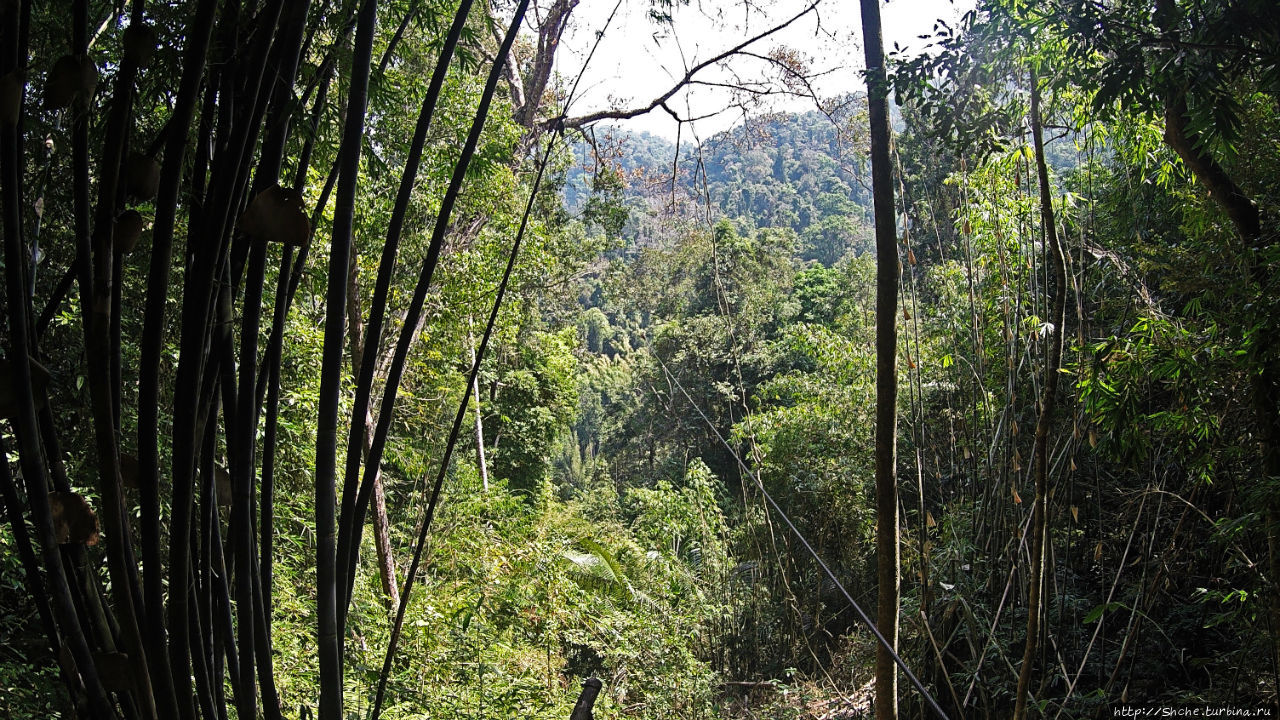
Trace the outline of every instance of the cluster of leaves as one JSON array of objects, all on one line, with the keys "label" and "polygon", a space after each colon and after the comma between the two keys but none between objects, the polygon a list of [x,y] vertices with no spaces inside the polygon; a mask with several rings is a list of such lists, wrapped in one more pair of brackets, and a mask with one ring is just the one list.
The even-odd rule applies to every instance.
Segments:
[{"label": "cluster of leaves", "polygon": [[[626,706],[635,718],[714,716],[715,675],[689,644],[720,611],[723,603],[706,595],[727,562],[720,545],[725,523],[711,490],[714,479],[692,467],[686,487],[666,487],[591,506],[542,497],[535,504],[500,480],[483,492],[473,462],[460,463],[441,510],[439,536],[424,561],[428,571],[407,612],[404,659],[393,666],[387,717],[424,718],[467,712],[489,717],[565,718],[569,713],[583,677],[596,676],[606,681],[596,712],[608,716]],[[300,660],[315,650],[306,630],[311,620],[307,595],[282,598],[276,609],[280,652],[285,661],[281,691],[287,697],[306,697],[318,679]],[[374,572],[363,573],[357,593],[370,600],[353,620],[349,645],[352,691],[376,683],[388,628],[373,599],[382,591]],[[281,582],[314,588],[313,571],[302,548],[290,548],[281,563]],[[407,542],[411,524],[397,524],[397,544]],[[674,533],[679,533],[681,552],[672,551]]]}]

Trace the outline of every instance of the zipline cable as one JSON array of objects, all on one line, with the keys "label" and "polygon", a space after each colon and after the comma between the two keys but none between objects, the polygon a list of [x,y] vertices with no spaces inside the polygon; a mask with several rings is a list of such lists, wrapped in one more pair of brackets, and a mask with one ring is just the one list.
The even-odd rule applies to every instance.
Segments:
[{"label": "zipline cable", "polygon": [[846,599],[849,604],[857,613],[861,620],[890,655],[936,716],[942,720],[950,720],[946,714],[861,607],[855,600],[785,512],[766,490],[758,475],[751,470],[670,370],[650,345],[651,353],[671,383],[680,391],[745,473],[752,478],[763,496]]}]

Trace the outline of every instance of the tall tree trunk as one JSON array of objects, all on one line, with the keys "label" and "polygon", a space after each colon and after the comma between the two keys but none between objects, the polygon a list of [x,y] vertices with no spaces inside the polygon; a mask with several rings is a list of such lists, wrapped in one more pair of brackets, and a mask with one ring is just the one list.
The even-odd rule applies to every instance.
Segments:
[{"label": "tall tree trunk", "polygon": [[[383,324],[401,236],[431,122],[447,71],[471,9],[471,0],[461,0],[440,52],[423,100],[382,249],[366,330],[360,370],[356,377],[357,383],[351,417],[368,417],[377,352],[383,333]],[[381,449],[373,439],[377,435],[362,423],[352,423],[349,433],[347,459],[344,474],[340,530],[337,547],[340,616],[345,616],[352,588],[350,575],[354,574],[351,549],[359,545],[367,499],[376,482],[380,487]],[[416,337],[424,320],[422,315],[406,312],[404,322],[413,327],[412,337]],[[392,380],[397,362],[394,352],[382,376]],[[384,412],[389,420],[395,399],[379,406],[379,427]],[[362,463],[365,469],[363,481],[360,472]]]},{"label": "tall tree trunk", "polygon": [[[72,196],[73,224],[76,240],[82,324],[87,357],[104,359],[100,362],[88,362],[86,375],[92,420],[92,438],[96,454],[98,483],[101,499],[100,517],[107,535],[107,564],[123,648],[139,686],[137,710],[142,718],[157,717],[157,712],[141,627],[146,608],[142,604],[140,579],[129,540],[131,533],[124,507],[110,370],[110,324],[112,262],[111,235],[105,230],[92,233],[90,196],[91,170],[89,151],[89,113],[72,105]],[[89,10],[86,0],[77,0],[73,5],[72,50],[77,57],[87,58],[89,46],[87,19]],[[26,323],[15,329],[25,333]]]},{"label": "tall tree trunk", "polygon": [[[897,373],[896,368],[898,282],[900,273],[890,150],[890,130],[888,112],[888,85],[884,61],[881,23],[878,0],[860,0],[867,76],[874,217],[877,256],[875,473],[877,521],[878,630],[896,650],[898,637],[900,590],[900,563],[898,498],[896,480]],[[897,674],[894,659],[888,648],[877,646],[875,707],[877,720],[894,720],[897,716]]]},{"label": "tall tree trunk", "polygon": [[[1265,300],[1269,296],[1270,270],[1265,261],[1257,256],[1263,242],[1262,219],[1259,208],[1232,179],[1218,162],[1203,151],[1194,132],[1188,127],[1186,100],[1180,96],[1167,101],[1165,140],[1233,222],[1244,245],[1243,251],[1249,259],[1249,279],[1256,294]],[[1274,312],[1263,311],[1249,351],[1251,396],[1256,424],[1262,470],[1272,484],[1280,477],[1280,354],[1276,350],[1278,339]],[[1275,587],[1280,581],[1280,539],[1276,536],[1280,525],[1280,497],[1272,491],[1264,508],[1268,558],[1268,572],[1273,588],[1269,594],[1274,662],[1280,667],[1280,591]],[[1274,303],[1271,299],[1258,305],[1265,308]]]},{"label": "tall tree trunk", "polygon": [[1052,325],[1047,334],[1045,377],[1033,446],[1033,470],[1035,482],[1035,499],[1032,512],[1031,564],[1026,637],[1015,702],[1014,720],[1020,720],[1026,716],[1028,694],[1040,629],[1040,620],[1043,605],[1044,567],[1047,526],[1047,478],[1049,447],[1049,432],[1055,413],[1064,338],[1065,302],[1067,293],[1065,257],[1056,229],[1052,200],[1044,154],[1038,78],[1033,71],[1031,78],[1031,128],[1039,188],[1042,229],[1046,243],[1055,286],[1050,317]]}]

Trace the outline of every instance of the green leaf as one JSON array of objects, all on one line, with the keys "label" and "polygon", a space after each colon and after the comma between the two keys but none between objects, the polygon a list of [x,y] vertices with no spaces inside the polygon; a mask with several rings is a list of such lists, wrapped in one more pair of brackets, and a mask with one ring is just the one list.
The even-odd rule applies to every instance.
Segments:
[{"label": "green leaf", "polygon": [[1120,602],[1113,602],[1095,606],[1085,617],[1083,621],[1086,624],[1092,623],[1100,619],[1105,613],[1127,608]]}]

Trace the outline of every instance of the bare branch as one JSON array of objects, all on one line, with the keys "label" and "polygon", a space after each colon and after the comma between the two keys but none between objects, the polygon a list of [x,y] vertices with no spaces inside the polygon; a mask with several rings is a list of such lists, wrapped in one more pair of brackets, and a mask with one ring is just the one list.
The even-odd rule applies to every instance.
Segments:
[{"label": "bare branch", "polygon": [[576,117],[563,119],[563,124],[567,127],[579,127],[606,119],[622,120],[640,116],[661,108],[674,115],[666,103],[682,89],[693,84],[694,76],[709,67],[718,64],[735,55],[742,54],[746,48],[789,27],[797,21],[815,11],[822,0],[814,0],[807,7],[784,22],[747,39],[735,46],[689,68],[677,82],[661,95],[642,106],[629,109],[599,111]]}]

